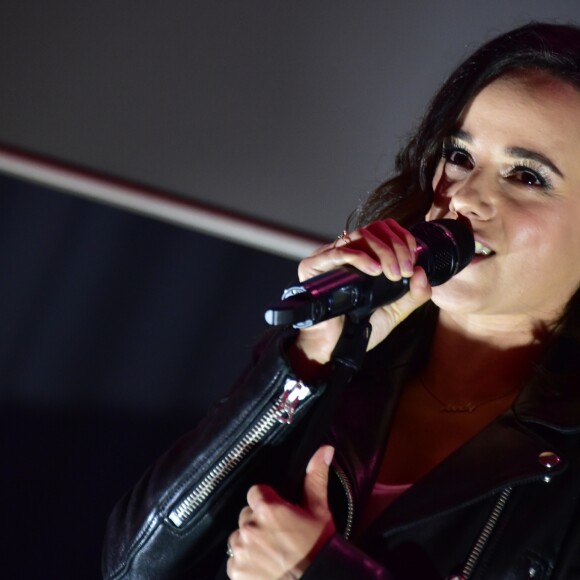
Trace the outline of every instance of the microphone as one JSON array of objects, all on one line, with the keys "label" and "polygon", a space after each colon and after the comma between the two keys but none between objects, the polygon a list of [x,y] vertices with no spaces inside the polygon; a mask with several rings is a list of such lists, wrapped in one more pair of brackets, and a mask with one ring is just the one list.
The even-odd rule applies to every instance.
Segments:
[{"label": "microphone", "polygon": [[[266,322],[271,325],[291,325],[298,330],[349,312],[353,312],[360,316],[367,315],[380,306],[394,302],[408,291],[410,279],[405,277],[398,281],[391,281],[383,275],[371,276],[361,272],[352,266],[346,265],[306,280],[302,284],[288,288],[283,293],[281,302],[268,308],[265,313]],[[472,231],[459,221],[451,219],[442,219],[415,224],[408,229],[417,240],[417,256],[416,265],[422,266],[432,287],[443,284],[469,264],[475,254],[475,244]]]}]

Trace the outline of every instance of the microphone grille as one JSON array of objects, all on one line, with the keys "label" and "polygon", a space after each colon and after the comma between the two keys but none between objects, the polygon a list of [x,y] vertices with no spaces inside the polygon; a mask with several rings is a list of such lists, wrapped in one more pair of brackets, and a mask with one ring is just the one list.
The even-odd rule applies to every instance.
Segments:
[{"label": "microphone grille", "polygon": [[436,286],[444,283],[470,263],[475,253],[475,244],[473,234],[467,226],[457,220],[449,219],[441,219],[428,222],[422,222],[413,226],[408,230],[416,237],[426,255],[420,257],[419,263],[425,270],[431,285]]}]

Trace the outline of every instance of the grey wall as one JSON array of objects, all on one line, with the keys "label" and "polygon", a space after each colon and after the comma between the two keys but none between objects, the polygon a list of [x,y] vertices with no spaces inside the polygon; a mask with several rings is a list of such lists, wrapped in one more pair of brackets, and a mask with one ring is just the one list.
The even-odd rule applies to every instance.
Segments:
[{"label": "grey wall", "polygon": [[4,0],[0,24],[0,77],[2,81],[0,116],[0,141],[257,217],[319,235],[334,236],[357,201],[387,175],[400,141],[417,121],[431,93],[464,55],[486,38],[531,19],[580,21],[580,3],[576,0],[403,1],[387,0],[267,0],[153,1]]}]

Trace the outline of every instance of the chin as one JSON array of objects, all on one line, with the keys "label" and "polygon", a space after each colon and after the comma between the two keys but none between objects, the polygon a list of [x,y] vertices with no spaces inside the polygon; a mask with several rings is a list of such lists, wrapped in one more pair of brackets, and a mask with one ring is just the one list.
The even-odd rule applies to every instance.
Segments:
[{"label": "chin", "polygon": [[489,294],[482,290],[481,286],[476,286],[456,277],[440,286],[437,286],[432,289],[432,300],[440,309],[459,314],[477,313],[483,311],[488,301]]}]

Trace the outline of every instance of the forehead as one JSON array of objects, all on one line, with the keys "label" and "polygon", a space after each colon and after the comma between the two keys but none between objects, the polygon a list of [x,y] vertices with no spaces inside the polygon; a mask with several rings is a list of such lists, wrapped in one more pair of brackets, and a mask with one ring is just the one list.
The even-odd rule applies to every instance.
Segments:
[{"label": "forehead", "polygon": [[573,85],[542,71],[511,73],[493,81],[479,92],[467,107],[460,119],[460,125],[477,124],[503,130],[507,134],[514,130],[513,138],[546,138],[551,137],[562,143],[580,140],[580,92]]}]

